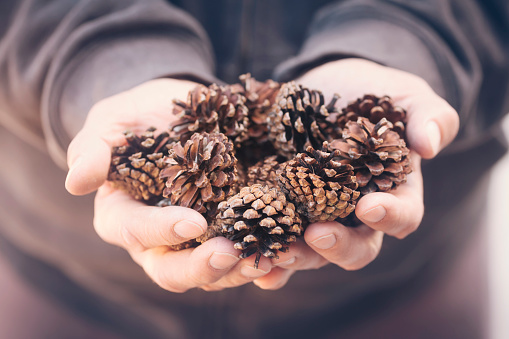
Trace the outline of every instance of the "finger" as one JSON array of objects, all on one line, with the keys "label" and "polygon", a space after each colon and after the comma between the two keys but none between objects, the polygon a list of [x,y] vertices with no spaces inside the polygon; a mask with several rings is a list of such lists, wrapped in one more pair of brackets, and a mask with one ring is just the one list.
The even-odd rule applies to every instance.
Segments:
[{"label": "finger", "polygon": [[173,251],[164,246],[142,252],[131,253],[134,260],[143,267],[148,276],[161,287],[169,291],[174,292],[181,293],[193,288],[204,286],[211,284],[220,279],[233,267],[240,261],[239,256],[240,252],[234,249],[231,241],[221,237],[209,240],[196,248],[179,251]]},{"label": "finger", "polygon": [[192,209],[174,206],[166,207],[153,207],[132,199],[127,193],[114,189],[110,185],[106,184],[99,189],[96,196],[95,205],[94,227],[101,238],[107,242],[123,247],[131,251],[140,251],[161,246],[178,244],[190,239],[194,239],[204,233],[207,228],[207,223],[204,217]]},{"label": "finger", "polygon": [[426,85],[421,88],[419,92],[407,96],[397,104],[405,108],[408,114],[407,135],[409,146],[424,158],[429,159],[435,156],[454,139],[458,132],[459,126],[459,118],[457,112],[442,98],[435,93],[430,87]]},{"label": "finger", "polygon": [[263,257],[260,258],[257,269],[255,266],[255,255],[254,255],[242,260],[218,281],[213,284],[201,287],[206,290],[218,290],[226,288],[230,288],[244,285],[253,281],[258,278],[265,276],[271,272],[272,266],[270,259]]},{"label": "finger", "polygon": [[69,171],[66,179],[65,186],[68,192],[74,195],[82,195],[90,193],[94,191],[106,181],[108,173],[109,165],[111,158],[111,146],[102,139],[96,135],[91,135],[85,129],[78,133],[69,146],[68,153],[68,161]]},{"label": "finger", "polygon": [[420,157],[413,152],[412,159],[413,172],[407,176],[407,182],[389,193],[378,192],[369,194],[363,197],[358,201],[355,212],[358,218],[367,225],[372,228],[401,239],[407,236],[418,228],[422,220],[424,212],[423,193],[423,183],[420,164]]},{"label": "finger", "polygon": [[269,290],[276,290],[281,288],[286,285],[290,278],[296,271],[289,269],[285,269],[278,267],[274,267],[270,273],[264,276],[253,281],[255,285],[262,289]]},{"label": "finger", "polygon": [[111,150],[113,146],[117,146],[126,143],[122,132],[126,129],[136,125],[140,121],[135,120],[137,109],[133,102],[130,92],[124,92],[97,103],[91,110],[82,129],[71,142],[67,151],[67,159],[69,170],[65,184],[66,188],[71,194],[80,195],[91,193],[100,187],[106,180],[111,159]]},{"label": "finger", "polygon": [[362,268],[374,260],[380,251],[383,237],[383,233],[372,229],[365,225],[361,225],[357,227],[346,227],[336,222],[325,222],[323,223],[316,223],[309,225],[305,232],[304,237],[307,244],[319,254],[329,261],[347,270],[357,270]]},{"label": "finger", "polygon": [[278,252],[278,258],[272,259],[272,264],[275,266],[287,269],[298,270],[303,270],[316,269],[326,265],[328,261],[308,246],[302,239],[298,239],[297,242],[292,244],[287,252]]}]

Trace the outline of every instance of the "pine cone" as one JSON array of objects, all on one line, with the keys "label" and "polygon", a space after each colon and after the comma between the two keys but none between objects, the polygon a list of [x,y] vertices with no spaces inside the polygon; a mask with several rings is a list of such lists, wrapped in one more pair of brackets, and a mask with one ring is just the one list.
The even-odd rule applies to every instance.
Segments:
[{"label": "pine cone", "polygon": [[242,188],[240,193],[219,204],[218,223],[221,227],[222,234],[230,240],[235,241],[235,248],[243,251],[240,258],[246,258],[256,253],[255,268],[257,268],[261,255],[270,258],[277,258],[277,251],[287,252],[289,244],[296,241],[296,237],[301,235],[303,231],[301,219],[295,211],[295,206],[287,200],[284,194],[276,188],[256,184],[251,186]]},{"label": "pine cone", "polygon": [[247,139],[248,114],[248,110],[245,104],[246,99],[242,94],[233,92],[230,86],[221,86],[213,84],[208,87],[200,85],[190,91],[186,102],[178,100],[174,100],[174,107],[173,114],[177,115],[178,119],[172,126],[172,130],[182,142],[187,142],[195,132],[223,133],[231,139],[234,143],[237,146]]},{"label": "pine cone", "polygon": [[268,141],[268,134],[267,121],[268,115],[275,101],[280,88],[281,84],[270,79],[263,82],[259,82],[248,73],[240,76],[239,78],[242,83],[232,85],[233,92],[240,93],[246,97],[246,105],[248,109],[249,124],[248,129],[248,133],[249,137],[255,144],[259,144]]},{"label": "pine cone", "polygon": [[166,167],[161,171],[160,178],[165,179],[166,187],[163,192],[164,197],[169,198],[168,204],[173,205],[192,208],[201,213],[214,217],[218,202],[223,200],[229,195],[233,185],[238,181],[237,170],[237,160],[234,154],[234,146],[223,133],[196,133],[182,146],[181,142],[173,144],[165,158]]},{"label": "pine cone", "polygon": [[154,134],[155,128],[151,127],[138,137],[131,131],[124,132],[127,145],[113,148],[108,180],[112,181],[112,186],[125,191],[131,195],[134,199],[140,200],[144,200],[147,204],[152,205],[162,198],[162,193],[165,186],[164,182],[159,176],[161,170],[166,166],[163,160],[163,154],[171,141],[168,137],[168,133],[164,132],[156,136]]},{"label": "pine cone", "polygon": [[358,186],[356,182],[352,166],[331,160],[339,155],[339,151],[329,152],[325,151],[328,147],[328,143],[324,142],[323,150],[316,150],[309,145],[305,153],[300,153],[293,159],[287,162],[283,169],[279,171],[279,178],[283,192],[287,195],[288,199],[296,204],[298,212],[307,217],[310,222],[332,221],[338,218],[344,218],[354,211],[356,203],[360,193],[356,190]]},{"label": "pine cone", "polygon": [[280,155],[290,159],[298,153],[303,153],[308,146],[316,148],[320,148],[323,142],[335,137],[335,135],[328,135],[334,132],[335,128],[334,124],[328,120],[329,112],[334,111],[336,102],[339,96],[335,95],[331,101],[326,105],[324,103],[324,98],[321,92],[316,90],[311,90],[291,82],[282,86],[272,110],[269,114],[269,120],[268,124],[269,132],[269,138]]},{"label": "pine cone", "polygon": [[342,161],[348,163],[354,167],[357,181],[360,187],[361,194],[363,195],[379,191],[387,191],[395,188],[400,184],[406,182],[407,175],[412,171],[409,156],[408,158],[409,151],[404,140],[396,132],[392,130],[393,126],[387,119],[383,118],[376,124],[371,123],[367,118],[359,117],[357,122],[351,121],[347,122],[343,134],[344,140],[334,140],[330,145],[330,149],[335,150],[339,150]]},{"label": "pine cone", "polygon": [[392,100],[389,96],[378,97],[370,94],[371,95],[366,95],[352,102],[337,115],[336,124],[339,128],[344,129],[348,121],[357,121],[358,117],[363,117],[368,118],[371,123],[376,124],[383,118],[385,118],[393,124],[392,129],[398,133],[403,138],[405,138],[406,111],[402,108],[398,106],[394,106]]},{"label": "pine cone", "polygon": [[268,185],[270,187],[279,187],[278,181],[277,171],[280,167],[284,160],[279,156],[275,155],[266,158],[254,165],[249,168],[247,174],[247,185],[250,186],[256,184]]}]

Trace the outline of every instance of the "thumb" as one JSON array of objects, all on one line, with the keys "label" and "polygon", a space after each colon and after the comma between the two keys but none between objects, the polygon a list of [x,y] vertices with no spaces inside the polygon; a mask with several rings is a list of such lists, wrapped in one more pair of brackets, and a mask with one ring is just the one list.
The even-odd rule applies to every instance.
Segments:
[{"label": "thumb", "polygon": [[111,156],[111,149],[107,142],[95,134],[82,130],[76,136],[70,144],[68,150],[68,161],[69,171],[66,179],[65,186],[68,192],[74,195],[84,195],[92,192],[99,188],[104,183],[107,178]]},{"label": "thumb", "polygon": [[456,137],[459,127],[459,118],[457,113],[446,101],[429,89],[413,96],[409,97],[402,102],[402,106],[407,108],[408,117],[407,130],[407,136],[410,148],[414,150],[424,158],[429,159],[434,157]]}]

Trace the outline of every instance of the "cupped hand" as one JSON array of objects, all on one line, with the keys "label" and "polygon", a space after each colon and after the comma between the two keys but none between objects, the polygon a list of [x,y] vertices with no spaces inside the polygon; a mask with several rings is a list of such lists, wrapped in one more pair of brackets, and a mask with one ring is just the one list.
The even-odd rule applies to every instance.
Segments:
[{"label": "cupped hand", "polygon": [[332,263],[347,270],[355,270],[363,268],[377,257],[380,251],[384,234],[402,239],[417,229],[421,222],[424,213],[423,194],[423,182],[420,164],[421,158],[431,159],[453,140],[459,129],[459,119],[457,113],[446,101],[436,94],[424,80],[412,74],[390,68],[362,59],[346,59],[327,63],[310,71],[295,81],[312,89],[321,89],[327,101],[336,92],[342,97],[338,102],[338,107],[345,107],[347,103],[369,93],[379,96],[389,95],[393,100],[394,104],[407,110],[408,120],[406,130],[413,170],[406,182],[393,191],[372,193],[363,197],[358,201],[355,213],[364,224],[354,228],[346,227],[336,222],[316,223],[308,226],[304,235],[304,240],[292,245],[289,252],[280,254],[279,259],[273,260],[274,269],[264,277],[255,280],[255,284],[264,289],[276,289],[282,287],[296,270],[314,269]]},{"label": "cupped hand", "polygon": [[66,188],[71,194],[82,195],[97,191],[94,209],[94,227],[99,236],[107,242],[125,248],[131,256],[160,287],[173,292],[183,292],[195,287],[207,290],[215,290],[242,285],[270,272],[272,266],[269,259],[263,257],[257,269],[254,269],[254,258],[239,260],[239,251],[233,248],[233,243],[224,238],[214,238],[195,248],[172,252],[168,247],[197,237],[207,229],[207,223],[202,215],[191,209],[180,207],[152,207],[133,199],[124,192],[114,189],[106,180],[111,159],[111,148],[125,143],[122,131],[129,129],[138,134],[153,126],[162,131],[167,129],[172,119],[172,99],[186,100],[188,92],[197,84],[191,82],[172,79],[157,79],[99,102],[92,108],[82,129],[71,142],[68,151],[68,160],[69,170],[66,182]]}]

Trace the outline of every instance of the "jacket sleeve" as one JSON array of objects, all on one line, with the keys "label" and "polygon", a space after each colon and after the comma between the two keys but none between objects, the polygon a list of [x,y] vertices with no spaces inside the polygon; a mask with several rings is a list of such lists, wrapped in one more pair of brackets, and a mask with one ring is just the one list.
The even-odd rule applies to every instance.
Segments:
[{"label": "jacket sleeve", "polygon": [[507,110],[507,99],[504,103],[508,86],[509,59],[506,55],[509,46],[508,31],[509,8],[503,1],[443,0],[412,1],[398,0],[348,0],[331,4],[317,12],[310,26],[307,38],[297,56],[279,65],[275,72],[276,78],[283,80],[291,79],[316,66],[332,60],[348,57],[362,57],[395,68],[410,72],[423,78],[459,112],[461,120],[461,133],[479,135],[497,121]]},{"label": "jacket sleeve", "polygon": [[26,0],[21,1],[3,0],[0,8],[0,123],[27,141],[42,149],[47,148],[56,162],[65,168],[65,151],[71,139],[81,127],[90,108],[97,101],[151,79],[163,76],[178,76],[208,82],[213,81],[214,64],[212,51],[209,40],[201,27],[192,17],[162,0]]}]

